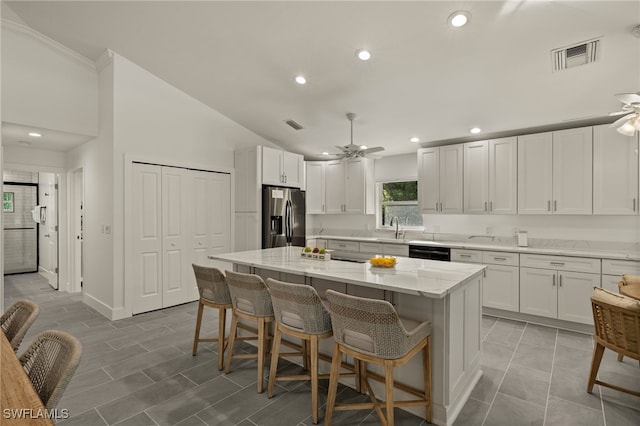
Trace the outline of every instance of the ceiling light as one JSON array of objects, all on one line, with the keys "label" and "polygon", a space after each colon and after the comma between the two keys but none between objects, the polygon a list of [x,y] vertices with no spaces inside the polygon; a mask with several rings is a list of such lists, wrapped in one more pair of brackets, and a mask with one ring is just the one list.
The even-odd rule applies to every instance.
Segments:
[{"label": "ceiling light", "polygon": [[360,149],[365,150],[369,148],[365,145],[361,145],[360,148]]},{"label": "ceiling light", "polygon": [[637,131],[640,131],[640,114],[636,114],[636,115],[632,117],[616,130],[620,133],[626,136],[634,136]]},{"label": "ceiling light", "polygon": [[617,127],[617,131],[622,134],[628,136],[634,136],[636,132],[640,131],[640,92],[636,93],[625,93],[617,94],[616,97],[621,101],[623,105],[620,111],[614,112],[609,115],[613,116],[624,115],[610,125],[610,127]]},{"label": "ceiling light", "polygon": [[477,127],[474,127],[469,130],[471,134],[477,134],[481,132],[481,128]]},{"label": "ceiling light", "polygon": [[35,132],[29,132],[28,135],[32,137],[38,138],[42,136],[42,134]]},{"label": "ceiling light", "polygon": [[325,151],[326,152],[322,152],[322,155],[327,156],[329,155],[329,153]]},{"label": "ceiling light", "polygon": [[356,57],[361,60],[363,61],[367,61],[371,58],[371,54],[368,50],[364,49],[360,49],[356,51]]},{"label": "ceiling light", "polygon": [[306,78],[304,77],[305,76],[299,75],[295,77],[295,81],[299,84],[302,85],[306,84]]},{"label": "ceiling light", "polygon": [[420,142],[420,138],[416,137],[412,137],[408,140],[410,140],[410,142],[416,143]]},{"label": "ceiling light", "polygon": [[470,13],[466,11],[457,11],[449,16],[448,21],[449,25],[456,28],[462,27],[468,23],[471,17]]}]

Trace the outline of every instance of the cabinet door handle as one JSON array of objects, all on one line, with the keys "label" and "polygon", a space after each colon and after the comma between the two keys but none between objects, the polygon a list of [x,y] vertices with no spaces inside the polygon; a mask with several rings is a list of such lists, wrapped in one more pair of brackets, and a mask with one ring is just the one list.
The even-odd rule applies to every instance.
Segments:
[{"label": "cabinet door handle", "polygon": [[505,261],[508,259],[505,257],[494,257],[494,260],[498,260]]},{"label": "cabinet door handle", "polygon": [[438,211],[439,211],[438,206],[439,208],[439,204],[437,201],[435,204],[435,210]]},{"label": "cabinet door handle", "polygon": [[562,275],[559,275],[559,286],[562,287]]},{"label": "cabinet door handle", "polygon": [[557,200],[554,200],[554,211],[557,211]]},{"label": "cabinet door handle", "polygon": [[487,208],[488,203],[485,201],[484,204],[484,211],[486,212],[488,211]]},{"label": "cabinet door handle", "polygon": [[324,212],[325,212],[325,206],[323,203],[322,206],[321,211]]},{"label": "cabinet door handle", "polygon": [[637,199],[633,198],[633,210],[635,213],[636,209],[636,200]]},{"label": "cabinet door handle", "polygon": [[444,203],[440,202],[440,212],[444,211],[443,210],[443,204]]},{"label": "cabinet door handle", "polygon": [[490,201],[489,204],[489,210],[490,212],[493,211],[492,201]]},{"label": "cabinet door handle", "polygon": [[564,266],[565,264],[565,262],[550,262],[550,265],[559,266]]},{"label": "cabinet door handle", "polygon": [[469,254],[459,254],[460,257],[470,258],[473,257]]},{"label": "cabinet door handle", "polygon": [[548,200],[547,205],[547,210],[550,211],[551,211],[551,202],[552,201]]},{"label": "cabinet door handle", "polygon": [[552,286],[555,286],[556,284],[556,276],[554,273],[553,278]]}]

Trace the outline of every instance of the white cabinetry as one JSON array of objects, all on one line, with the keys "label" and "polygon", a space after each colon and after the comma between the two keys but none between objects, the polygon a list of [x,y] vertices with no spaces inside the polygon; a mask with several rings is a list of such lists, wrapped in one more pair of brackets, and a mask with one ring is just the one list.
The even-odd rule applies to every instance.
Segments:
[{"label": "white cabinetry", "polygon": [[288,152],[266,147],[262,147],[262,184],[269,185],[281,185],[300,188],[302,185],[304,173],[304,163],[303,156],[298,154]]},{"label": "white cabinetry", "polygon": [[426,148],[418,150],[418,172],[419,204],[422,213],[462,213],[463,209],[463,145],[451,145],[434,148]]},{"label": "white cabinetry", "polygon": [[635,261],[625,260],[602,259],[602,288],[617,293],[619,290],[617,285],[623,274],[636,275],[640,275],[640,262]]},{"label": "white cabinetry", "polygon": [[365,158],[355,158],[355,159],[327,161],[325,168],[325,213],[373,214],[375,209],[374,202],[374,174],[373,161]]},{"label": "white cabinetry", "polygon": [[311,162],[306,162],[306,214],[321,214],[325,213],[325,170],[327,161],[313,161]]},{"label": "white cabinetry", "polygon": [[587,127],[518,137],[518,213],[523,214],[592,214],[592,127]]},{"label": "white cabinetry", "polygon": [[640,206],[638,206],[638,136],[630,137],[622,135],[608,125],[593,126],[593,213],[604,215],[636,215]]},{"label": "white cabinetry", "polygon": [[495,140],[473,142],[464,144],[464,213],[516,214],[517,207],[517,139],[514,137]]},{"label": "white cabinetry", "polygon": [[501,252],[458,249],[451,250],[451,259],[456,262],[482,264],[487,265],[483,282],[483,306],[515,312],[519,312],[520,297],[519,262],[519,257],[518,253]]},{"label": "white cabinetry", "polygon": [[600,287],[600,259],[524,254],[521,256],[520,281],[520,312],[563,320],[587,324],[593,324],[590,299],[594,286]]}]

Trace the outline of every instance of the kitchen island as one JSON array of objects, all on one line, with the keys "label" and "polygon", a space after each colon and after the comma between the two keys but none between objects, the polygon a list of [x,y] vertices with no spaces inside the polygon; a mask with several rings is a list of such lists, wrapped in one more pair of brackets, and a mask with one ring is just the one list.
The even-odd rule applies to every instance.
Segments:
[{"label": "kitchen island", "polygon": [[[212,255],[211,259],[232,263],[236,271],[256,274],[286,281],[312,285],[323,298],[327,288],[359,296],[383,298],[393,303],[401,317],[416,322],[430,320],[432,324],[432,357],[433,423],[441,425],[451,425],[466,402],[473,388],[481,376],[480,363],[482,330],[481,326],[482,282],[484,266],[480,265],[415,259],[399,257],[394,268],[376,268],[367,263],[362,264],[348,262],[315,260],[301,257],[301,247],[282,247],[270,249]],[[395,379],[398,383],[421,389],[421,368],[418,356],[404,366],[396,369]],[[324,342],[320,349],[326,356],[331,354],[332,342]],[[406,408],[417,415],[424,416],[423,410]],[[375,373],[382,374],[373,365],[369,368]],[[327,363],[321,367],[328,372],[329,367]],[[353,381],[344,381],[351,386]],[[404,396],[402,391],[397,390],[398,394]]]}]

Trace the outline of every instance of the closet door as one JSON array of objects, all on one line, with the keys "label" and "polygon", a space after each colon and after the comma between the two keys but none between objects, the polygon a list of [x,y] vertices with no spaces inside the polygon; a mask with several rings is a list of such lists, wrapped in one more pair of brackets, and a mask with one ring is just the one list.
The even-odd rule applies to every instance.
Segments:
[{"label": "closet door", "polygon": [[163,307],[166,307],[188,302],[195,299],[193,287],[195,282],[191,265],[192,257],[189,248],[191,244],[192,226],[189,213],[194,210],[194,193],[190,171],[185,169],[169,167],[162,167],[162,217],[163,255],[162,259],[163,267]]},{"label": "closet door", "polygon": [[162,262],[163,253],[162,248],[161,188],[161,167],[134,163],[133,168],[133,237],[133,283],[132,300],[133,314],[159,309],[163,307]]}]

